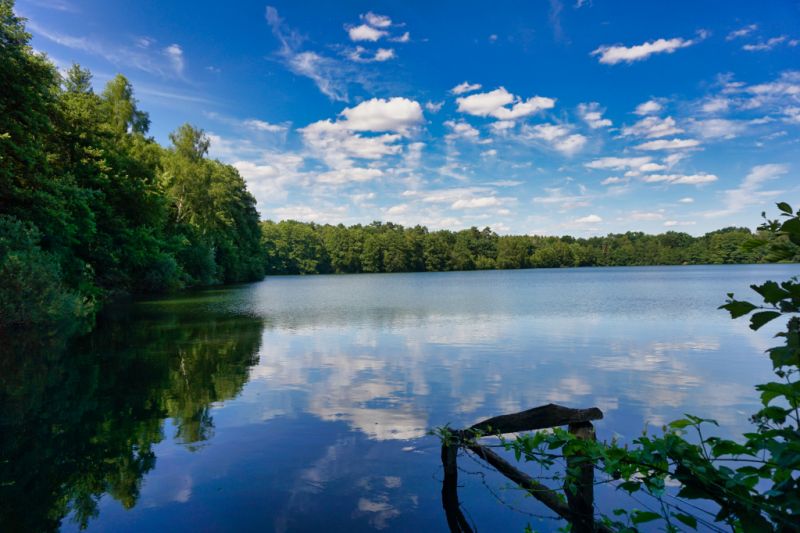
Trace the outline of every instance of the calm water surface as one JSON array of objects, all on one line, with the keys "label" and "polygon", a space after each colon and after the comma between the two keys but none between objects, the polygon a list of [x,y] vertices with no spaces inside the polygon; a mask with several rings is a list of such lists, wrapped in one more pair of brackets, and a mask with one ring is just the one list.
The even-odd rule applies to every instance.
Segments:
[{"label": "calm water surface", "polygon": [[[3,358],[0,451],[0,522],[13,528],[112,531],[274,531],[444,530],[446,524],[440,501],[439,441],[425,432],[439,425],[465,426],[487,417],[553,402],[575,407],[599,406],[607,416],[597,424],[599,438],[634,439],[646,425],[659,426],[688,412],[717,419],[729,435],[748,429],[747,416],[757,408],[753,385],[771,376],[763,350],[771,345],[770,332],[755,333],[717,309],[728,291],[747,296],[748,284],[800,274],[798,265],[612,268],[269,278],[261,283],[138,303],[101,322],[96,332],[67,351]],[[480,530],[522,530],[527,523],[542,531],[558,528],[549,513],[468,458],[463,458],[460,494],[465,510]],[[615,494],[604,494],[601,505],[617,504]]]}]

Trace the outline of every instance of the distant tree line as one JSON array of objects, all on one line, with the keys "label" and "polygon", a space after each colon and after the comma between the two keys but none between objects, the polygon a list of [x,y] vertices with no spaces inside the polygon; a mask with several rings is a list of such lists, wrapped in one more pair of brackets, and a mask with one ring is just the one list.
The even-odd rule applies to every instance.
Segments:
[{"label": "distant tree line", "polygon": [[634,232],[587,238],[515,235],[502,237],[487,227],[483,229],[473,228],[459,231],[431,231],[421,226],[407,228],[397,224],[376,222],[365,226],[323,225],[288,220],[276,223],[271,221],[261,222],[262,242],[266,255],[266,270],[268,274],[292,274],[436,271],[606,266],[755,263],[764,261],[763,252],[757,249],[745,250],[741,245],[754,236],[748,228],[729,227],[697,237],[684,233],[672,231],[657,235]]},{"label": "distant tree line", "polygon": [[101,303],[119,294],[155,293],[193,286],[256,280],[263,277],[265,264],[255,200],[235,168],[207,158],[209,141],[202,131],[186,124],[169,136],[173,145],[165,149],[148,136],[149,116],[139,108],[130,83],[121,74],[110,80],[100,94],[93,92],[90,73],[75,64],[63,77],[49,59],[31,49],[23,21],[14,15],[12,1],[0,0],[0,267],[0,329],[90,319]]}]

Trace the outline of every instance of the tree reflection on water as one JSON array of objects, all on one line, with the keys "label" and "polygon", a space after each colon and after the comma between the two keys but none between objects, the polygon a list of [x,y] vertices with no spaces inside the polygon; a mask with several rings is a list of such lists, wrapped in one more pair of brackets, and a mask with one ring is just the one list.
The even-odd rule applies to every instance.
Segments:
[{"label": "tree reflection on water", "polygon": [[141,304],[112,319],[101,321],[93,334],[65,347],[61,342],[22,334],[0,347],[0,531],[55,531],[69,513],[83,529],[98,512],[98,502],[105,492],[129,509],[137,504],[144,475],[154,468],[157,459],[153,447],[164,438],[164,420],[170,417],[177,430],[176,439],[193,449],[214,434],[210,404],[237,396],[248,378],[249,368],[257,362],[263,324],[260,318],[196,311],[179,306]]}]

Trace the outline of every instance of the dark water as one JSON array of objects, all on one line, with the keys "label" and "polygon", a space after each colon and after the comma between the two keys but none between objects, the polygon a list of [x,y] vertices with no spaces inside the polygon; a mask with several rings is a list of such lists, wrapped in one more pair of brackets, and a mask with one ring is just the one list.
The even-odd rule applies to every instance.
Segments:
[{"label": "dark water", "polygon": [[[746,296],[748,284],[800,274],[798,265],[759,266],[663,267],[271,278],[257,284],[138,303],[101,322],[96,332],[65,351],[54,348],[41,353],[29,347],[3,350],[0,360],[0,530],[88,529],[102,531],[271,531],[444,530],[446,524],[440,501],[439,441],[425,432],[438,425],[465,426],[487,417],[553,402],[575,407],[600,406],[606,417],[597,424],[599,438],[634,439],[647,424],[658,426],[687,412],[719,420],[724,436],[748,430],[747,416],[757,408],[753,385],[771,376],[764,349],[772,345],[769,331],[757,334],[717,309],[729,291]],[[549,513],[465,456],[460,493],[466,513],[482,531],[558,528]],[[602,495],[600,505],[620,505],[614,493]]]}]

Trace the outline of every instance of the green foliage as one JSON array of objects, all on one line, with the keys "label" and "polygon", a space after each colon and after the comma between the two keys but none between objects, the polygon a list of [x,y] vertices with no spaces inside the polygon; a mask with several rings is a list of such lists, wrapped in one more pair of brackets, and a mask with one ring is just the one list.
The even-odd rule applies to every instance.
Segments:
[{"label": "green foliage", "polygon": [[515,236],[498,236],[488,227],[481,230],[475,227],[460,231],[430,231],[424,227],[405,228],[399,224],[374,222],[366,226],[358,225],[347,227],[290,221],[262,223],[261,243],[266,257],[266,272],[273,274],[293,274],[440,271],[496,269],[549,268],[585,266],[619,266],[727,263],[753,263],[763,261],[767,251],[756,248],[740,251],[741,245],[755,238],[749,229],[729,228],[698,237],[676,232],[654,235],[633,232],[583,239],[569,237]]},{"label": "green foliage", "polygon": [[39,247],[40,235],[30,223],[26,224],[13,217],[0,214],[0,279],[4,280],[0,286],[0,332],[29,327],[54,327],[64,333],[64,328],[85,326],[93,308],[92,304],[64,286],[61,280],[60,268],[56,259]]},{"label": "green foliage", "polygon": [[122,74],[111,79],[99,95],[93,92],[90,72],[74,64],[62,79],[46,57],[31,50],[22,20],[14,15],[12,1],[0,0],[0,71],[4,72],[0,95],[0,216],[5,217],[2,230],[10,235],[35,234],[35,244],[19,245],[1,258],[4,277],[20,292],[15,296],[9,283],[0,302],[0,322],[42,326],[75,314],[82,319],[99,304],[117,295],[166,292],[188,286],[256,280],[264,276],[265,262],[255,201],[235,168],[206,158],[209,142],[203,131],[185,124],[170,136],[175,146],[167,151],[148,137],[149,115],[140,109],[131,84]]}]

